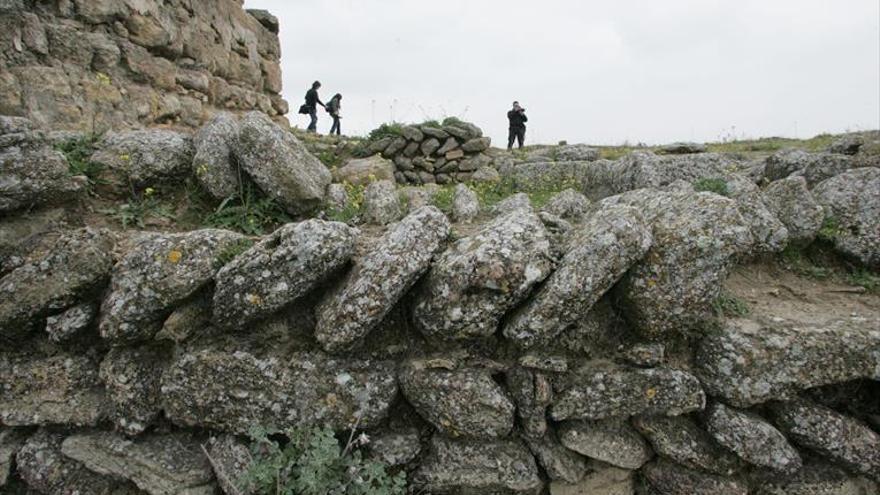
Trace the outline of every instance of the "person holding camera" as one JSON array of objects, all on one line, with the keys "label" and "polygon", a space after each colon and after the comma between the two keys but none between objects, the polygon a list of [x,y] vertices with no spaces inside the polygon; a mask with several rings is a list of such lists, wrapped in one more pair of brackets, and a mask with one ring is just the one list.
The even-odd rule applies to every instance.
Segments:
[{"label": "person holding camera", "polygon": [[507,113],[509,124],[508,150],[511,150],[515,139],[518,143],[518,148],[522,148],[524,142],[526,129],[525,122],[529,121],[525,113],[525,109],[521,107],[518,101],[514,101],[512,110]]},{"label": "person holding camera", "polygon": [[304,114],[308,114],[310,118],[310,123],[307,129],[308,132],[317,132],[317,124],[318,120],[317,113],[317,106],[319,105],[326,108],[325,104],[319,99],[318,90],[321,86],[320,81],[315,81],[305,95],[305,104],[300,107],[299,113]]}]

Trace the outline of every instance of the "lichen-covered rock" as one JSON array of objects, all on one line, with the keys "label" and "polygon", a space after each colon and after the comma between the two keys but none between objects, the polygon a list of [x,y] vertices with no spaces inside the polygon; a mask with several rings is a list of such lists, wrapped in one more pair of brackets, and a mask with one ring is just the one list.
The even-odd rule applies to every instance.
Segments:
[{"label": "lichen-covered rock", "polygon": [[98,313],[98,305],[92,302],[87,302],[73,307],[59,314],[47,317],[46,322],[46,331],[51,342],[60,343],[65,341],[89,327],[95,319]]},{"label": "lichen-covered rock", "polygon": [[239,189],[240,174],[235,161],[235,144],[238,138],[238,120],[231,114],[223,112],[217,115],[197,132],[193,140],[195,153],[192,163],[192,169],[196,178],[204,189],[217,200],[222,200],[237,193]]},{"label": "lichen-covered rock", "polygon": [[849,155],[853,155],[857,154],[860,148],[865,144],[865,140],[861,136],[849,134],[841,136],[835,139],[827,148],[828,152]]},{"label": "lichen-covered rock", "polygon": [[220,488],[227,495],[257,495],[256,489],[247,483],[246,477],[253,464],[254,460],[250,447],[234,435],[225,434],[210,439],[207,449],[210,461]]},{"label": "lichen-covered rock", "polygon": [[429,453],[420,467],[413,475],[413,485],[433,494],[446,495],[524,494],[535,495],[540,493],[543,485],[534,459],[527,448],[522,443],[512,440],[479,441],[453,440],[435,434]]},{"label": "lichen-covered rock", "polygon": [[555,161],[593,161],[599,159],[600,154],[598,149],[589,146],[585,144],[573,144],[560,146],[555,149]]},{"label": "lichen-covered rock", "polygon": [[9,428],[0,428],[0,489],[6,485],[12,470],[16,453],[20,450],[29,436],[25,429]]},{"label": "lichen-covered rock", "polygon": [[521,367],[516,367],[505,372],[507,389],[513,399],[523,432],[526,437],[537,438],[543,438],[547,431],[546,410],[552,399],[552,385],[545,374]]},{"label": "lichen-covered rock", "polygon": [[480,213],[480,204],[476,193],[465,184],[458,184],[455,189],[452,202],[452,217],[455,222],[468,222],[475,218]]},{"label": "lichen-covered rock", "polygon": [[213,321],[223,327],[242,330],[248,325],[281,309],[310,291],[344,266],[354,253],[357,230],[339,222],[329,222],[318,220],[309,220],[283,226],[224,266],[216,275],[216,287],[214,295]]},{"label": "lichen-covered rock", "polygon": [[377,433],[370,434],[368,439],[367,448],[371,456],[389,466],[402,466],[407,464],[414,460],[419,454],[421,450],[421,445],[419,433],[415,428],[408,428],[408,429],[397,431],[384,431]]},{"label": "lichen-covered rock", "polygon": [[63,434],[45,429],[41,429],[31,436],[16,455],[17,472],[30,488],[44,494],[137,495],[143,493],[134,486],[111,477],[94,472],[79,462],[63,454],[61,448],[64,438]]},{"label": "lichen-covered rock", "polygon": [[409,125],[411,126],[403,126],[400,130],[401,135],[408,140],[421,142],[425,137],[422,130],[418,127]]},{"label": "lichen-covered rock", "polygon": [[338,290],[329,293],[317,310],[318,315],[315,336],[324,349],[331,352],[348,349],[378,326],[392,308],[430,267],[431,260],[441,248],[450,231],[450,225],[445,215],[432,205],[413,212],[395,225],[371,246],[368,253],[354,261],[354,267]]},{"label": "lichen-covered rock", "polygon": [[182,355],[165,372],[162,379],[162,404],[168,418],[179,425],[207,427],[221,431],[245,434],[255,425],[271,426],[281,429],[305,425],[327,425],[338,430],[349,428],[357,421],[360,428],[372,428],[383,419],[397,394],[397,383],[393,366],[386,362],[335,360],[320,354],[297,353],[282,362],[275,358],[260,358],[246,352],[199,351]]},{"label": "lichen-covered rock", "polygon": [[691,495],[702,494],[725,495],[749,495],[748,487],[745,483],[733,478],[727,478],[712,474],[708,474],[686,468],[663,459],[659,459],[644,466],[641,472],[656,494],[663,495]]},{"label": "lichen-covered rock", "polygon": [[774,402],[771,407],[775,421],[794,442],[854,471],[868,476],[880,482],[880,435],[858,420],[843,415],[829,408],[803,400],[796,400],[791,402]]},{"label": "lichen-covered rock", "polygon": [[638,469],[652,457],[653,453],[647,443],[629,423],[618,418],[596,421],[565,421],[560,427],[560,441],[567,448],[586,456],[621,468],[634,470]]},{"label": "lichen-covered rock", "polygon": [[551,433],[542,437],[532,438],[526,438],[525,441],[531,451],[550,479],[572,483],[578,483],[589,471],[588,460],[574,451],[562,445]]},{"label": "lichen-covered rock", "polygon": [[771,182],[791,176],[803,176],[810,188],[821,182],[844,172],[853,167],[854,163],[851,157],[845,155],[829,153],[810,153],[800,150],[791,149],[779,151],[765,160],[764,178]]},{"label": "lichen-covered rock", "polygon": [[242,168],[260,188],[267,195],[277,201],[291,214],[301,214],[319,207],[323,200],[326,188],[331,183],[331,173],[317,158],[310,154],[294,135],[288,130],[282,129],[264,114],[257,112],[250,112],[240,120],[239,137],[235,147],[235,153]]},{"label": "lichen-covered rock", "polygon": [[551,482],[549,486],[550,495],[632,495],[636,494],[633,471],[602,464],[594,461],[590,466],[590,471],[577,485],[558,481]]},{"label": "lichen-covered rock", "polygon": [[633,425],[651,444],[656,453],[688,468],[726,476],[734,473],[738,468],[739,461],[736,457],[716,443],[713,438],[692,419],[686,415],[668,417],[664,416],[639,416],[633,419]]},{"label": "lichen-covered rock", "polygon": [[774,399],[790,398],[806,388],[864,378],[877,379],[880,368],[880,331],[876,320],[838,320],[820,326],[739,319],[726,322],[721,331],[705,337],[699,345],[696,355],[696,372],[704,386],[711,395],[724,398],[725,402],[737,407],[747,407]]},{"label": "lichen-covered rock", "polygon": [[357,185],[367,185],[372,182],[385,180],[389,181],[393,181],[395,168],[392,162],[378,155],[374,155],[370,157],[350,160],[340,167],[335,169],[332,173],[335,181]]},{"label": "lichen-covered rock", "polygon": [[177,307],[165,320],[160,331],[156,333],[155,340],[166,340],[181,344],[200,332],[209,325],[211,319],[213,287],[211,290],[203,290],[198,293]]},{"label": "lichen-covered rock", "polygon": [[686,154],[703,153],[707,151],[706,145],[701,143],[685,142],[678,142],[663,146],[660,150],[662,153],[669,154]]},{"label": "lichen-covered rock", "polygon": [[491,142],[490,138],[486,137],[477,137],[479,138],[474,138],[467,141],[461,145],[461,149],[467,153],[476,153],[481,152],[487,150],[491,146]]},{"label": "lichen-covered rock", "polygon": [[646,367],[655,367],[660,366],[664,363],[666,351],[665,345],[660,343],[639,343],[634,345],[625,351],[622,357],[628,362],[637,366]]},{"label": "lichen-covered rock", "polygon": [[732,200],[710,193],[660,193],[649,190],[639,190],[603,201],[606,205],[617,203],[629,204],[639,209],[646,215],[653,228],[653,245],[644,258],[632,268],[620,283],[621,294],[626,316],[638,332],[647,337],[659,337],[699,326],[708,313],[711,305],[720,292],[722,283],[737,256],[751,250],[753,240],[750,231]]},{"label": "lichen-covered rock", "polygon": [[403,215],[403,209],[393,181],[383,180],[370,183],[365,190],[363,204],[364,218],[366,222],[381,225],[385,225],[399,220]]},{"label": "lichen-covered rock", "polygon": [[76,304],[101,287],[105,282],[114,263],[110,255],[114,242],[110,232],[87,228],[62,234],[47,250],[33,253],[18,267],[0,279],[0,334],[8,340],[25,335],[34,329],[45,317]]},{"label": "lichen-covered rock", "polygon": [[187,134],[165,129],[147,129],[120,132],[107,135],[97,146],[98,150],[91,156],[90,160],[105,167],[104,177],[122,191],[129,187],[129,183],[139,188],[183,177],[191,167],[194,153],[192,138]]},{"label": "lichen-covered rock", "polygon": [[185,433],[163,435],[153,434],[134,440],[129,440],[120,435],[107,432],[91,432],[72,435],[64,439],[61,448],[62,453],[69,458],[79,462],[95,473],[130,481],[139,488],[150,495],[162,495],[176,493],[185,493],[195,495],[209,495],[215,493],[214,478],[210,463],[203,452],[198,438]]},{"label": "lichen-covered rock", "polygon": [[756,483],[757,487],[754,493],[758,495],[870,495],[878,493],[878,485],[873,482],[862,477],[853,476],[837,466],[818,462],[806,464],[796,475],[785,477],[773,476],[762,479]]},{"label": "lichen-covered rock", "polygon": [[738,210],[749,229],[754,241],[752,250],[756,253],[774,253],[782,251],[787,245],[789,240],[789,232],[784,223],[768,208],[760,191],[756,189],[734,196]]},{"label": "lichen-covered rock", "polygon": [[339,211],[345,210],[350,204],[350,200],[348,192],[343,184],[333,183],[328,186],[325,201],[325,206],[332,210]]},{"label": "lichen-covered rock", "polygon": [[443,253],[428,274],[415,304],[413,318],[421,330],[428,336],[444,339],[466,339],[489,336],[495,332],[503,315],[526,296],[535,285],[547,277],[553,266],[547,232],[537,215],[529,208],[519,208],[497,217],[478,232],[457,241]]},{"label": "lichen-covered rock", "polygon": [[101,306],[100,330],[102,337],[116,343],[123,343],[151,339],[161,328],[163,322],[173,309],[211,281],[225,252],[242,241],[245,237],[234,232],[215,229],[205,229],[176,234],[145,234],[113,269],[110,288]]},{"label": "lichen-covered rock", "polygon": [[107,405],[104,391],[99,380],[97,363],[87,357],[61,354],[45,358],[0,354],[0,423],[11,426],[58,424],[63,425],[93,426],[106,416]]},{"label": "lichen-covered rock", "polygon": [[485,165],[478,168],[471,176],[471,181],[475,183],[497,183],[501,181],[501,177],[495,166]]},{"label": "lichen-covered rock", "polygon": [[108,397],[115,407],[112,417],[118,430],[130,436],[137,435],[145,431],[159,415],[161,409],[160,382],[163,370],[169,360],[166,352],[162,348],[139,346],[134,348],[114,348],[106,355],[100,366],[100,377],[106,388]]},{"label": "lichen-covered rock", "polygon": [[8,215],[0,220],[0,276],[16,268],[25,262],[26,258],[32,255],[35,248],[49,242],[63,228],[68,212],[61,208],[53,208],[29,212],[27,215]]},{"label": "lichen-covered rock", "polygon": [[825,216],[823,207],[816,201],[812,194],[807,188],[807,184],[804,178],[795,176],[775,181],[762,191],[763,202],[768,208],[787,228],[791,242],[802,244],[808,244],[812,242],[822,225]]},{"label": "lichen-covered rock", "polygon": [[825,181],[816,186],[813,192],[814,196],[825,209],[826,220],[833,228],[833,242],[837,250],[858,260],[869,267],[880,268],[880,168],[866,167],[848,171]]},{"label": "lichen-covered rock", "polygon": [[7,212],[41,204],[62,202],[71,198],[83,190],[84,182],[71,176],[67,161],[61,153],[53,149],[46,139],[44,133],[32,130],[32,124],[29,120],[12,117],[0,116],[0,185],[0,212]]},{"label": "lichen-covered rock", "polygon": [[786,474],[795,474],[802,466],[802,460],[796,449],[791,446],[783,434],[768,422],[756,414],[731,408],[719,403],[713,403],[706,412],[706,426],[710,434],[722,445],[734,452],[744,460],[754,465],[771,469]]},{"label": "lichen-covered rock", "polygon": [[551,198],[545,205],[542,210],[563,218],[577,220],[583,217],[587,212],[591,204],[590,200],[586,196],[575,190],[570,188],[562,191]]},{"label": "lichen-covered rock", "polygon": [[704,409],[706,397],[698,379],[686,371],[665,368],[633,369],[618,367],[606,369],[594,369],[587,367],[576,372],[567,378],[566,390],[556,395],[551,408],[551,415],[555,420],[574,419],[586,419],[597,420],[618,416],[630,416],[640,414],[671,416]]},{"label": "lichen-covered rock", "polygon": [[524,193],[516,193],[504,199],[493,206],[490,211],[492,214],[499,215],[508,213],[515,210],[522,209],[531,210],[531,202],[528,195]]},{"label": "lichen-covered rock", "polygon": [[515,406],[505,392],[492,378],[490,371],[481,369],[457,369],[453,370],[430,368],[426,368],[423,361],[412,361],[400,371],[399,380],[403,394],[421,416],[433,425],[441,432],[451,437],[493,438],[507,436],[513,427]]},{"label": "lichen-covered rock", "polygon": [[524,348],[547,342],[585,316],[599,298],[615,284],[631,266],[642,258],[651,246],[652,240],[650,228],[636,209],[622,204],[600,210],[593,215],[578,229],[570,243],[572,247],[562,259],[556,271],[549,276],[537,293],[533,296],[509,318],[503,330],[504,335]]}]

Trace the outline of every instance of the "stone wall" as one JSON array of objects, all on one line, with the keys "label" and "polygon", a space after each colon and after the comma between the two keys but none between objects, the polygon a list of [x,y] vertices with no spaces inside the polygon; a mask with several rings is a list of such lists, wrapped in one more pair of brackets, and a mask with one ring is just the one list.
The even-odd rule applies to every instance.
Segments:
[{"label": "stone wall", "polygon": [[281,94],[280,52],[277,19],[264,11],[244,11],[241,0],[7,0],[0,2],[0,114],[26,116],[40,126],[55,129],[99,131],[167,124],[198,126],[219,109],[238,111],[257,110],[280,119],[289,109]]},{"label": "stone wall", "polygon": [[[832,319],[825,314],[757,313],[737,318],[719,318],[712,312],[727,277],[743,260],[814,242],[825,220],[835,218],[834,246],[865,269],[878,268],[880,168],[855,167],[835,154],[775,155],[758,171],[727,169],[728,196],[698,191],[686,180],[719,173],[716,155],[666,161],[647,153],[627,157],[621,170],[597,162],[607,186],[591,200],[575,190],[561,192],[538,211],[524,194],[513,195],[482,215],[454,224],[437,207],[408,201],[405,210],[391,181],[372,182],[363,199],[367,211],[392,210],[385,227],[361,227],[315,218],[288,223],[262,238],[214,228],[181,232],[113,231],[92,226],[36,227],[56,223],[40,205],[68,198],[69,180],[60,162],[47,169],[44,135],[23,118],[0,118],[0,163],[13,163],[17,175],[1,175],[0,185],[20,184],[20,194],[1,196],[0,257],[0,490],[11,484],[41,493],[217,493],[241,493],[229,486],[248,466],[245,435],[255,425],[281,429],[325,425],[342,434],[353,427],[366,433],[365,454],[405,472],[413,492],[445,494],[712,494],[876,493],[880,472],[880,313],[876,301]],[[219,178],[232,157],[267,194],[277,192],[293,215],[316,205],[331,177],[292,135],[255,111],[238,121],[222,115],[199,132],[193,144],[167,130],[137,131],[108,139],[97,153],[128,158],[119,166],[147,184],[172,171],[176,178],[208,166]],[[467,185],[458,184],[455,195],[467,199]]]}]

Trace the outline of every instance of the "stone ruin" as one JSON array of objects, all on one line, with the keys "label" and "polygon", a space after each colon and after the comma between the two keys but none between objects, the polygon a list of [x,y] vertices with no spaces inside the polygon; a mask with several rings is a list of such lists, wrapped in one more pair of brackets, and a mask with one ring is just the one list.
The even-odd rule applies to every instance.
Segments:
[{"label": "stone ruin", "polygon": [[41,128],[102,131],[166,124],[197,127],[219,110],[240,111],[257,110],[282,121],[289,105],[281,96],[279,28],[277,19],[265,11],[242,10],[241,1],[145,0],[5,0],[0,3],[0,114],[28,117]]},{"label": "stone ruin", "polygon": [[[16,493],[179,494],[240,493],[234,482],[249,468],[245,436],[255,424],[282,429],[323,424],[341,433],[356,427],[370,437],[365,454],[405,473],[412,492],[436,494],[623,495],[876,494],[880,474],[880,311],[835,317],[765,313],[718,318],[713,309],[728,276],[743,265],[795,247],[825,242],[853,266],[875,274],[880,268],[880,135],[853,145],[837,142],[826,152],[785,151],[760,157],[705,153],[663,155],[640,151],[612,161],[581,145],[542,149],[517,157],[481,148],[489,143],[471,128],[465,138],[446,131],[463,152],[449,180],[467,181],[461,164],[488,156],[498,177],[524,189],[547,178],[573,184],[540,207],[518,193],[485,210],[468,184],[456,184],[449,216],[430,203],[437,185],[397,188],[391,179],[371,182],[364,193],[364,225],[324,219],[326,208],[352,200],[337,179],[290,130],[272,121],[269,111],[217,114],[194,133],[164,129],[121,130],[104,135],[91,159],[104,166],[103,184],[117,196],[193,179],[219,203],[247,180],[296,219],[265,236],[252,236],[221,229],[116,230],[88,223],[84,176],[71,176],[65,157],[52,147],[60,138],[39,117],[0,116],[0,491]],[[393,137],[377,150],[399,163],[410,143],[418,143],[419,170],[438,181],[443,172],[425,167],[442,159],[422,127],[421,135]],[[111,1],[27,3],[65,12],[117,5]],[[707,178],[724,180],[726,194],[698,191],[694,185]]]}]

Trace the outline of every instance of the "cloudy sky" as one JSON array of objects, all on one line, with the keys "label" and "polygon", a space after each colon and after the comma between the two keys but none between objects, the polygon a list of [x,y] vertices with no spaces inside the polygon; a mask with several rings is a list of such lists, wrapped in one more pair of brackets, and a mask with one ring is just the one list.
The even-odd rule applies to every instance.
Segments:
[{"label": "cloudy sky", "polygon": [[[506,112],[515,98],[529,111],[528,142],[554,143],[559,140],[597,144],[644,143],[769,136],[808,137],[819,133],[880,128],[880,1],[876,0],[484,0],[245,0],[245,7],[270,9],[280,19],[285,96],[295,112],[312,80],[321,79],[324,100],[337,92],[343,93],[343,132],[360,135],[388,120],[408,122],[454,115],[478,123],[498,146],[506,140]],[[291,113],[292,123],[304,128],[308,118]],[[320,131],[327,132],[330,124],[327,113],[321,113]]]}]

